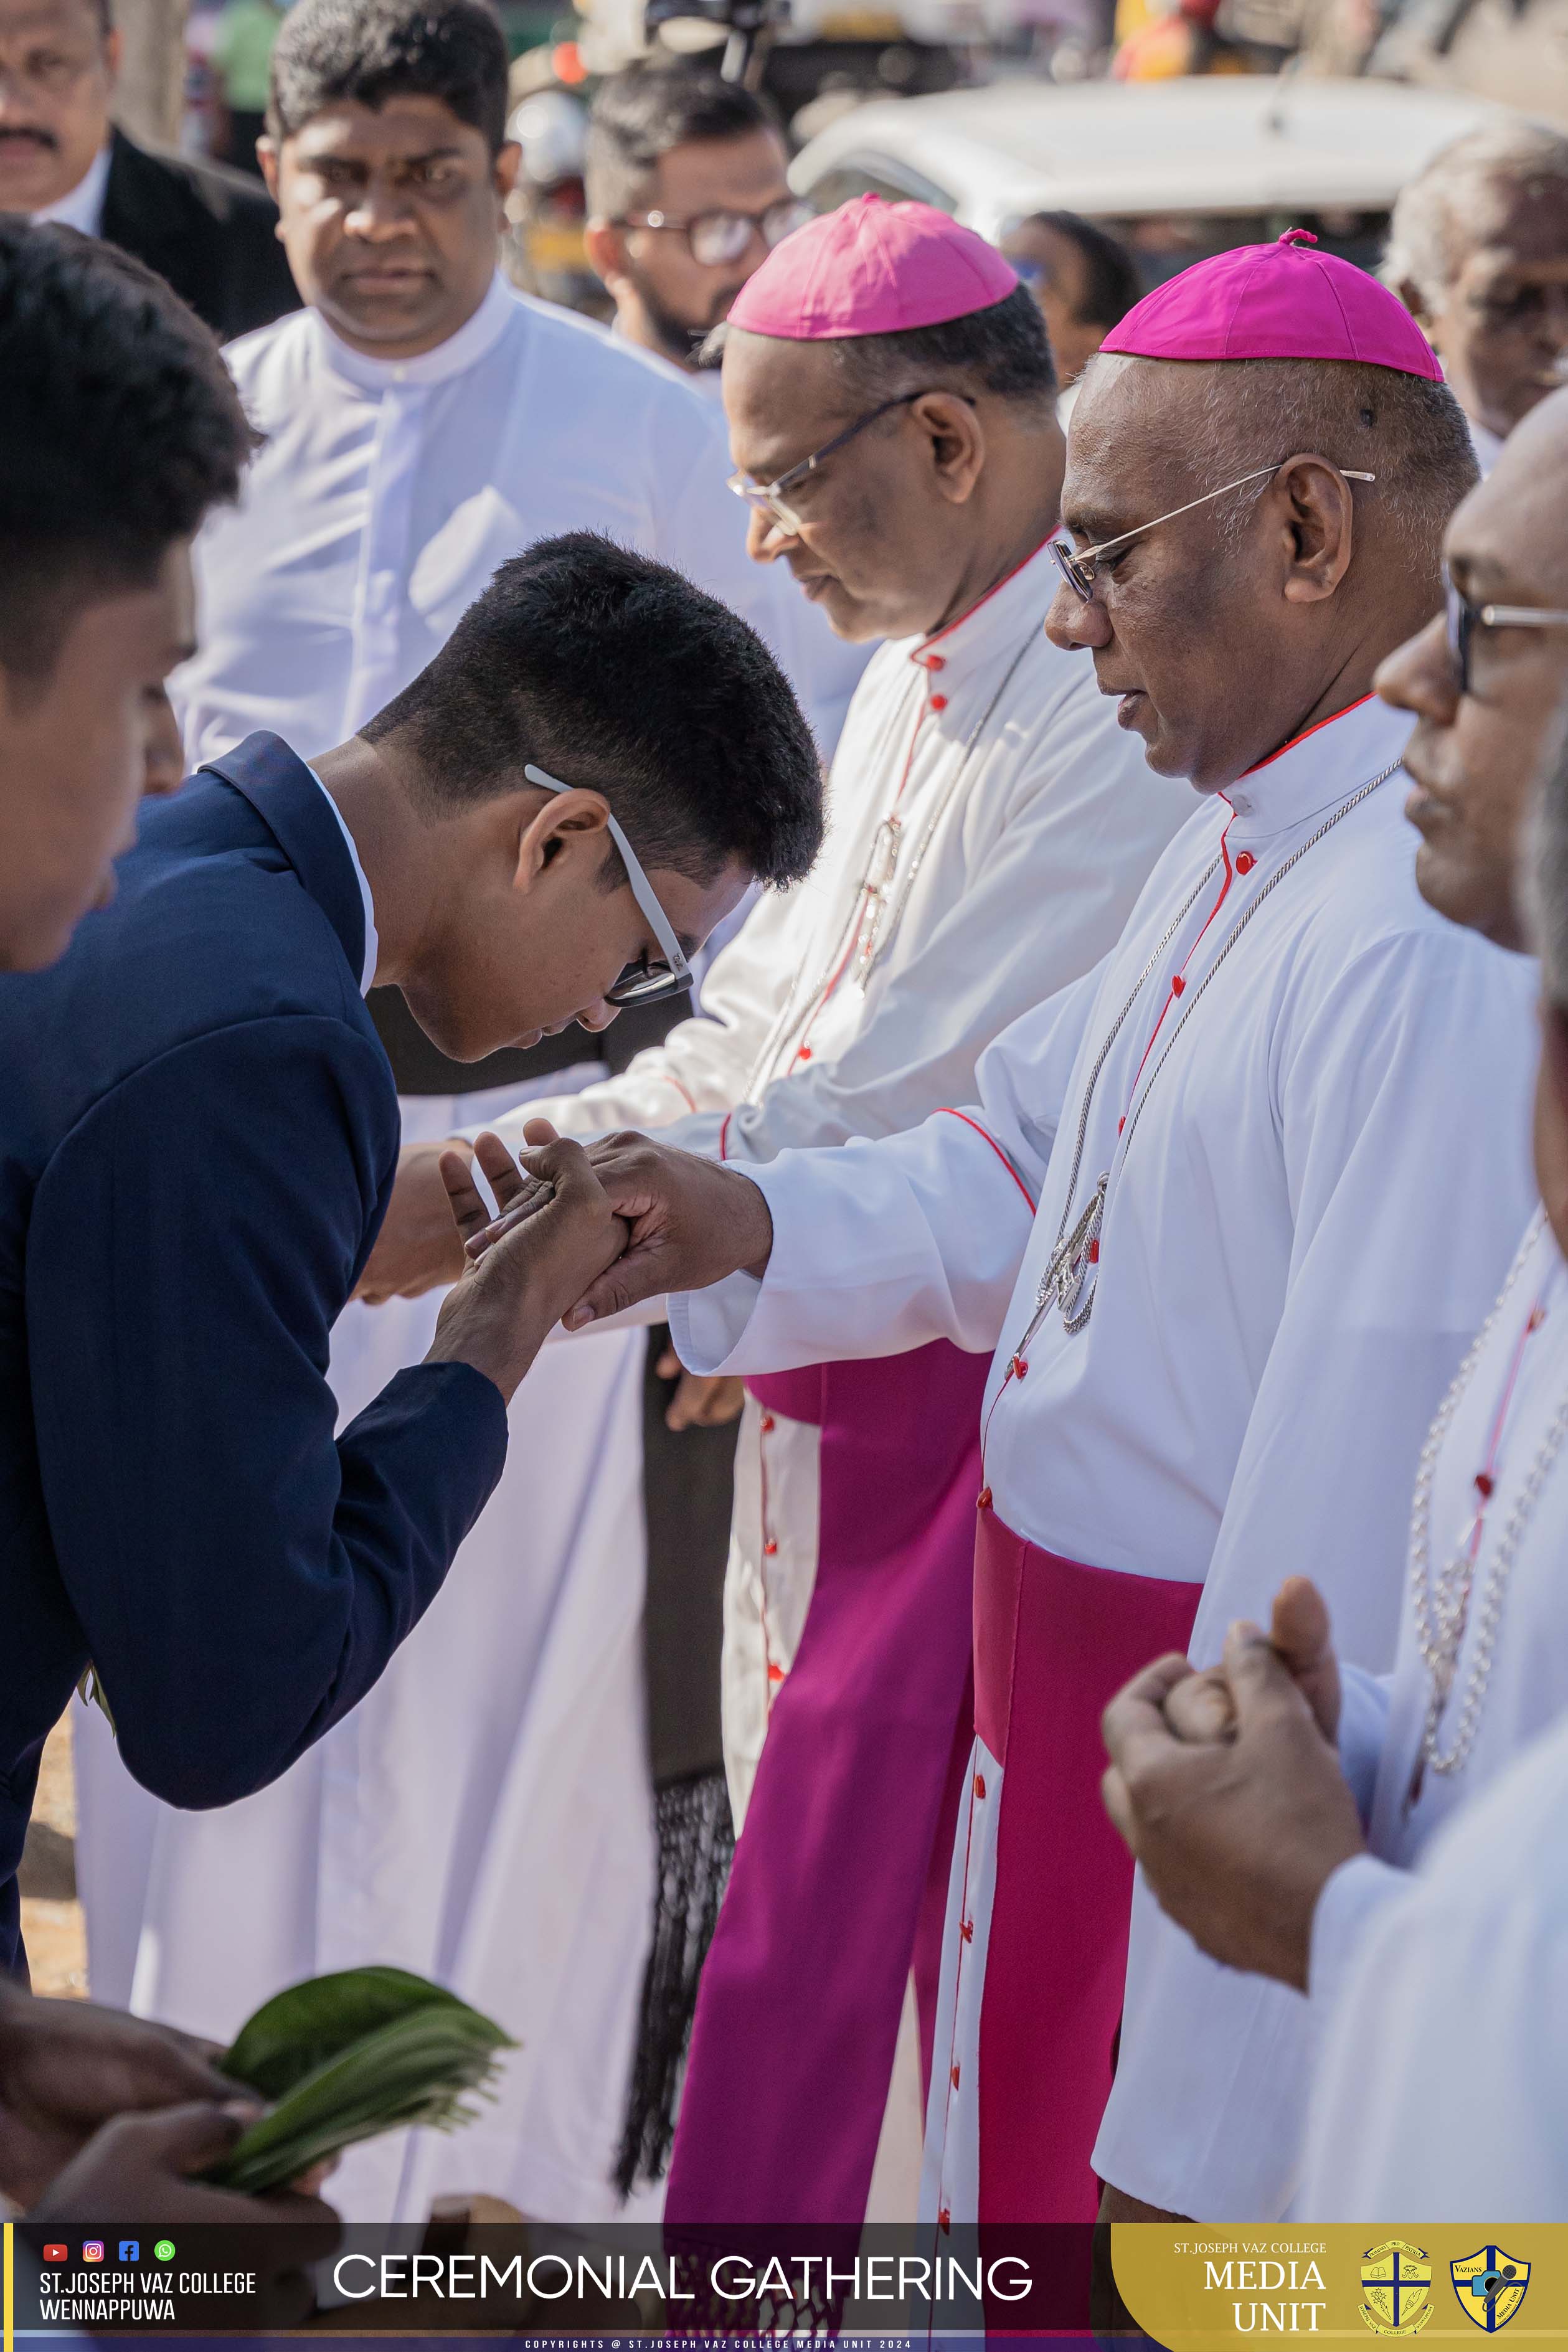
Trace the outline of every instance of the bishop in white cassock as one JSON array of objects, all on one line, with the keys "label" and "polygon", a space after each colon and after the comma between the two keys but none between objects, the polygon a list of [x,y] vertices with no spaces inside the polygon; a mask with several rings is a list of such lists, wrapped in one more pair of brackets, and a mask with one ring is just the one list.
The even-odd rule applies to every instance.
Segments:
[{"label": "bishop in white cassock", "polygon": [[[755,1165],[786,1150],[898,1131],[973,1088],[976,1058],[1000,1028],[1094,963],[1116,938],[1153,862],[1190,811],[1186,787],[1152,773],[1079,666],[1043,632],[1057,574],[1043,545],[1057,519],[1063,459],[1045,336],[1010,268],[977,237],[928,207],[868,201],[813,223],[760,268],[737,304],[723,369],[733,394],[737,452],[802,454],[875,404],[879,390],[844,383],[837,342],[853,341],[859,368],[924,387],[928,404],[879,446],[870,513],[865,443],[827,464],[794,530],[761,507],[762,552],[808,563],[836,625],[856,635],[891,631],[858,688],[831,772],[829,843],[805,886],[764,900],[706,979],[702,1011],[612,1080],[510,1114],[500,1132],[518,1145],[527,1117],[542,1114],[569,1134],[658,1126],[688,1150]],[[675,2152],[669,2212],[702,2211],[720,2183],[731,2213],[857,2221],[866,2209],[924,1874],[951,1836],[941,1810],[964,1697],[980,1359],[941,1348],[889,1370],[914,1418],[900,1445],[882,1391],[823,1399],[822,1377],[748,1399],[741,1437],[723,1674],[727,1763],[739,1822],[769,1735],[767,1770],[706,1967]],[[890,2219],[913,2211],[921,2110],[920,2049],[906,2032],[872,2207]],[[971,386],[984,403],[984,452],[972,496],[931,507],[952,426],[970,428]],[[922,1419],[959,1384],[955,1507],[943,1509]],[[916,1559],[866,1501],[889,1476],[926,1513]],[[802,1939],[831,1933],[845,1959],[830,1988],[816,1986]],[[795,1667],[824,1554],[830,1584],[798,1676]],[[856,302],[854,266],[871,251],[879,264],[875,312]],[[831,320],[816,314],[805,289],[821,281],[845,291]],[[931,1662],[918,1698],[905,1639]],[[989,394],[1005,362],[1011,392]]]},{"label": "bishop in white cassock", "polygon": [[[1365,695],[1376,660],[1434,608],[1443,514],[1473,477],[1462,420],[1408,318],[1359,274],[1289,242],[1200,265],[1149,299],[1117,331],[1131,357],[1093,362],[1070,431],[1065,516],[1097,548],[1052,612],[1053,634],[1094,646],[1097,667],[1161,768],[1183,764],[1211,794],[1157,866],[1118,947],[1098,970],[1009,1030],[980,1062],[978,1103],[906,1135],[750,1171],[773,1218],[767,1271],[676,1302],[671,1318],[684,1361],[705,1371],[771,1368],[948,1339],[997,1349],[985,1402],[975,1614],[976,1743],[955,1847],[926,2161],[932,2219],[1083,2218],[1095,2206],[1090,2155],[1121,2021],[1117,2093],[1094,2168],[1130,2196],[1216,2218],[1247,2209],[1254,2147],[1195,2146],[1186,2136],[1181,2069],[1267,2063],[1268,2002],[1228,1980],[1141,1901],[1122,2021],[1126,1887],[1099,1804],[1099,1711],[1129,1667],[1192,1638],[1197,1656],[1291,1564],[1327,1575],[1348,1654],[1379,1665],[1393,1649],[1398,1580],[1369,1578],[1335,1531],[1400,1527],[1422,1431],[1505,1264],[1526,1205],[1527,968],[1436,916],[1416,893],[1398,767],[1408,722]],[[1214,520],[1213,501],[1279,433],[1287,403],[1301,446],[1337,452],[1265,467],[1238,523]],[[1302,362],[1260,373],[1215,365],[1214,317],[1233,357],[1289,330]],[[1233,403],[1232,431],[1202,446],[1196,422]],[[1159,433],[1184,414],[1192,429],[1179,460]],[[1340,467],[1394,482],[1378,502]],[[1289,709],[1313,722],[1280,746]]]},{"label": "bishop in white cassock", "polygon": [[[1250,2070],[1215,2067],[1185,2077],[1190,2131],[1249,2152],[1255,2219],[1282,2217],[1297,2190],[1319,2025],[1363,1948],[1362,1914],[1409,1882],[1404,1874],[1455,1806],[1477,1795],[1555,1710],[1563,1685],[1550,1618],[1561,1520],[1560,1475],[1545,1456],[1565,1376],[1563,1278],[1556,1250],[1536,1219],[1501,1302],[1421,1451],[1405,1607],[1394,1683],[1347,1665],[1342,1701],[1324,1693],[1319,1706],[1369,1825],[1370,1859],[1335,1760],[1295,1698],[1296,1736],[1280,1738],[1289,1712],[1245,1716],[1222,1766],[1227,1790],[1210,1805],[1206,1759],[1172,1742],[1210,1699],[1203,1676],[1165,1684],[1164,1663],[1141,1675],[1108,1717],[1112,1810],[1171,1915],[1216,1959],[1305,1988],[1311,2000],[1273,1997],[1266,2084]],[[1521,425],[1493,474],[1462,502],[1446,533],[1450,606],[1382,666],[1380,690],[1419,720],[1405,751],[1421,892],[1440,913],[1521,952],[1531,933],[1520,895],[1521,844],[1556,732],[1568,657],[1568,559],[1562,525],[1568,488],[1568,395],[1558,395]],[[1273,1638],[1311,1693],[1328,1633],[1321,1600],[1298,1588],[1278,1596]],[[1538,1084],[1537,1172],[1544,1197],[1554,1197],[1551,1050]],[[1392,2149],[1409,2137],[1396,2111],[1363,2114],[1355,2137]],[[1283,1685],[1283,1672],[1257,1642],[1243,1645],[1249,1675]],[[1513,1168],[1517,1138],[1497,1137],[1500,1171]],[[1541,905],[1568,904],[1568,886],[1535,891]],[[1529,1592],[1548,1614],[1513,1612]],[[1466,604],[1482,582],[1495,604]],[[1402,2215],[1436,2210],[1417,2197]]]},{"label": "bishop in white cassock", "polygon": [[[642,1335],[626,1333],[557,1357],[521,1389],[511,1410],[510,1467],[458,1562],[449,1593],[365,1705],[273,1789],[216,1816],[180,1816],[133,1788],[100,1722],[79,1717],[82,1883],[95,1993],[224,2040],[260,1999],[301,1976],[370,1960],[392,1960],[472,1990],[479,1955],[508,1948],[506,1996],[493,2000],[524,2045],[510,2073],[505,2138],[489,2162],[489,2184],[533,2213],[587,2218],[617,2206],[607,2178],[616,2145],[653,1887],[640,1652]],[[728,493],[722,420],[678,373],[582,320],[516,295],[484,262],[472,312],[433,349],[402,358],[359,347],[312,308],[229,347],[228,359],[263,441],[237,508],[221,516],[196,549],[201,651],[174,684],[193,765],[270,726],[308,754],[340,741],[417,673],[501,560],[546,532],[593,527],[671,562],[762,627],[830,748],[864,653],[837,642],[786,581],[747,562],[743,511]],[[331,1373],[345,1420],[427,1345],[439,1297],[349,1307],[336,1328]],[[405,1021],[387,1034],[412,1057],[402,1077],[405,1139],[442,1137],[518,1099],[515,1082],[470,1094]],[[393,2140],[356,2153],[342,2170],[344,2209],[382,2217],[398,2209],[402,2147]],[[410,2210],[425,2210],[426,2185],[409,2176]],[[494,221],[479,214],[476,234],[493,255]]]}]

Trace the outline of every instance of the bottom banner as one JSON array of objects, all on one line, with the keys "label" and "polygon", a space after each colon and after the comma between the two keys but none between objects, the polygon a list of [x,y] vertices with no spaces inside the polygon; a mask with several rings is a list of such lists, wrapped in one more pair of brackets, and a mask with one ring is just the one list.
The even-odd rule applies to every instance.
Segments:
[{"label": "bottom banner", "polygon": [[1383,2336],[1470,2345],[1477,2334],[1568,2347],[1568,2224],[1203,2227],[1194,2224],[1083,2227],[690,2229],[550,2225],[481,2218],[459,2205],[418,2228],[357,2224],[331,2230],[286,2221],[229,2231],[161,2221],[5,2225],[4,2242],[5,2352],[37,2342],[151,2336],[260,2341],[310,2332],[364,2347],[510,2336],[554,2348],[589,2343],[620,2352],[712,2342],[732,2347],[798,2337],[833,2340],[846,2351],[928,2346],[1156,2347],[1160,2352],[1203,2352],[1257,2337],[1319,2337],[1363,2346]]}]

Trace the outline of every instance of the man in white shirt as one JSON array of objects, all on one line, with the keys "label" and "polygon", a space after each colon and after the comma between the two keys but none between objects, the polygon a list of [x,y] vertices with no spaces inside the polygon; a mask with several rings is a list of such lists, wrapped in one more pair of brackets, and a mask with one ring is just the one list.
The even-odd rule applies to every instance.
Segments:
[{"label": "man in white shirt", "polygon": [[762,98],[696,60],[630,67],[603,80],[594,99],[587,131],[584,180],[588,215],[584,242],[590,263],[616,301],[616,333],[693,373],[693,381],[717,399],[721,383],[716,367],[698,368],[698,354],[706,336],[726,318],[736,295],[782,239],[813,217],[810,205],[794,195],[787,180],[788,151],[776,116]]},{"label": "man in white shirt", "polygon": [[[588,322],[515,295],[496,274],[494,238],[516,152],[504,144],[507,55],[499,22],[481,0],[300,0],[279,34],[266,164],[307,309],[231,348],[234,376],[264,441],[237,506],[196,549],[200,650],[174,683],[192,764],[224,753],[257,726],[275,726],[307,757],[344,739],[426,666],[503,559],[554,530],[592,528],[665,559],[762,626],[791,673],[817,680],[811,717],[826,744],[864,656],[839,645],[784,581],[748,563],[720,421],[693,387]],[[580,1801],[571,1853],[591,1862],[586,1895],[554,1913],[534,1906],[539,1953],[514,1953],[509,2013],[520,2016],[533,2101],[511,2135],[496,2185],[533,2213],[580,2216],[616,2206],[608,2183],[653,1880],[636,1635],[595,1652],[593,1682],[614,1704],[613,1738],[572,1738],[578,1690],[554,1665],[595,1585],[582,1559],[637,1574],[642,1336],[573,1351],[521,1388],[510,1409],[510,1467],[464,1547],[459,1601],[425,1624],[406,1663],[322,1753],[239,1809],[198,1819],[155,1808],[128,1783],[99,1723],[81,1722],[81,1880],[96,1988],[224,2039],[258,2000],[306,1973],[380,1958],[461,1979],[466,1950],[517,1850],[507,1794],[538,1741]],[[399,1077],[404,1136],[417,1140],[510,1106],[542,1059],[514,1054],[463,1068],[433,1053],[394,993],[373,1005]],[[427,1345],[438,1298],[346,1309],[334,1328],[331,1381],[347,1417]],[[383,2141],[342,2168],[346,2210],[393,2211],[402,2145]],[[545,1068],[596,1066],[575,1028]]]},{"label": "man in white shirt", "polygon": [[[1411,321],[1380,288],[1292,238],[1197,265],[1136,307],[1089,367],[1070,432],[1063,516],[1078,543],[1050,622],[1058,642],[1092,646],[1098,677],[1160,772],[1187,772],[1209,798],[1160,862],[1118,946],[1092,974],[1012,1027],[980,1061],[976,1109],[828,1154],[785,1154],[745,1181],[647,1144],[595,1149],[601,1181],[640,1213],[631,1249],[568,1321],[658,1286],[720,1286],[671,1306],[682,1360],[703,1371],[753,1370],[952,1339],[997,1349],[986,1400],[975,1601],[976,1747],[955,1849],[927,2155],[926,2204],[936,2222],[1089,2218],[1100,2175],[1112,2218],[1147,2207],[1231,2218],[1272,2191],[1267,2067],[1247,2127],[1218,2147],[1188,2129],[1188,2080],[1267,2045],[1283,1993],[1221,1974],[1136,1896],[1124,2013],[1121,1966],[1128,1881],[1100,1806],[1098,1713],[1117,1685],[1115,1656],[1163,1646],[1212,1658],[1226,1623],[1291,1561],[1328,1573],[1348,1652],[1380,1665],[1392,1647],[1398,1596],[1338,1548],[1340,1523],[1392,1533],[1404,1517],[1406,1463],[1514,1244],[1528,1195],[1521,1142],[1512,1169],[1496,1139],[1519,1128],[1528,1085],[1528,967],[1440,919],[1416,895],[1397,776],[1408,725],[1370,696],[1376,664],[1439,604],[1441,528],[1473,470],[1462,418]],[[1115,2093],[1097,2139],[1121,2021]]]},{"label": "man in white shirt", "polygon": [[[516,1145],[531,1116],[573,1135],[658,1125],[685,1148],[752,1166],[787,1149],[893,1133],[972,1090],[978,1055],[1007,1023],[1089,968],[1117,937],[1154,860],[1190,811],[1185,786],[1153,775],[1094,688],[1090,672],[1045,637],[1063,457],[1047,340],[1027,292],[984,241],[929,207],[868,199],[811,224],[757,272],[735,306],[722,360],[727,404],[760,560],[794,572],[850,639],[886,638],[857,695],[831,774],[831,842],[806,887],[763,906],[711,969],[696,1018],[613,1080],[511,1113],[499,1131]],[[824,1366],[757,1386],[742,1423],[725,1629],[724,1745],[735,1816],[747,1825],[703,1979],[666,2211],[771,2221],[859,2221],[888,2114],[873,2210],[885,2220],[913,2211],[921,2134],[921,2040],[929,2063],[955,1739],[967,1751],[966,1679],[983,1358],[941,1344],[887,1362]],[[826,1985],[814,1978],[807,1952],[827,1938],[841,1959]],[[925,1997],[922,2038],[912,2000],[898,2042],[911,1960]],[[426,1214],[452,1251],[444,1189],[436,1185]],[[846,289],[838,308],[822,306],[816,287]]]},{"label": "man in white shirt", "polygon": [[[1455,917],[1510,947],[1524,944],[1518,856],[1525,834],[1538,936],[1550,955],[1534,1130],[1541,1199],[1504,1289],[1429,1433],[1416,1473],[1405,1606],[1392,1677],[1338,1665],[1321,1597],[1301,1581],[1276,1599],[1273,1654],[1258,1637],[1233,1635],[1234,1685],[1162,1660],[1108,1711],[1108,1800],[1164,1906],[1215,1957],[1310,1992],[1271,2055],[1279,2129],[1300,2142],[1321,2028],[1331,2019],[1314,2161],[1300,2210],[1315,2220],[1523,2215],[1498,2189],[1521,2178],[1474,2106],[1461,2123],[1448,2085],[1443,2126],[1423,2121],[1408,2075],[1409,2019],[1378,2049],[1392,2015],[1387,1973],[1426,1965],[1407,1946],[1422,1907],[1402,1905],[1410,1870],[1562,1715],[1568,1477],[1559,1461],[1568,1387],[1568,1049],[1552,977],[1563,972],[1568,799],[1561,769],[1547,793],[1543,834],[1531,841],[1524,819],[1542,761],[1562,734],[1561,698],[1568,676],[1568,393],[1528,417],[1449,529],[1453,642],[1436,625],[1384,665],[1381,689],[1419,719],[1405,761],[1417,784],[1411,810],[1425,839],[1416,868],[1424,891]],[[1209,2128],[1222,2135],[1256,2086],[1215,2080],[1207,2092]],[[1488,2013],[1488,2031],[1549,2032],[1515,2000]],[[1456,1985],[1495,1919],[1468,1924]],[[1367,2068],[1386,2075],[1391,2095],[1368,2097]],[[1530,2210],[1556,2218],[1545,2183]],[[1487,1874],[1489,1898],[1507,1885],[1506,1869]],[[1278,2093],[1293,2077],[1294,2112]],[[1354,2123],[1345,2095],[1355,2065]]]},{"label": "man in white shirt", "polygon": [[1442,149],[1403,189],[1394,206],[1383,276],[1420,321],[1442,360],[1447,379],[1468,416],[1482,475],[1495,464],[1506,436],[1531,408],[1568,379],[1568,138],[1549,126],[1515,118],[1468,133]]}]

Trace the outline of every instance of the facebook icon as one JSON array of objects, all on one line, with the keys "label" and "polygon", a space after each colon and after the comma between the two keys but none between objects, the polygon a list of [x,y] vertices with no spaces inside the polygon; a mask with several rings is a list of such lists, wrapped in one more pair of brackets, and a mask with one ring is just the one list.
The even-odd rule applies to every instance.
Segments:
[{"label": "facebook icon", "polygon": [[121,2263],[136,2263],[139,2259],[139,2241],[128,2240],[119,2242],[119,2259]]}]

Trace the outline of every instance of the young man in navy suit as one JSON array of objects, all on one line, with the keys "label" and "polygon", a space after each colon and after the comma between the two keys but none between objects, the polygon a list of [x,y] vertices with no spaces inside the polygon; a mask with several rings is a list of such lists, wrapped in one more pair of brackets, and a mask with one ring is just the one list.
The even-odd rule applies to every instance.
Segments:
[{"label": "young man in navy suit", "polygon": [[[60,954],[82,913],[111,891],[110,858],[128,843],[142,775],[146,713],[190,636],[189,538],[211,502],[234,496],[252,436],[211,339],[150,270],[80,236],[10,221],[0,228],[0,966],[35,969]],[[244,2105],[195,2044],[172,2031],[77,2000],[30,1999],[22,1984],[0,1979],[0,2193],[55,2231],[154,2210],[168,2222],[288,2222],[267,2231],[261,2287],[273,2324],[291,2325],[312,2300],[302,2265],[335,2242],[334,2217],[319,2200],[289,2190],[258,2202],[188,2178],[225,2155],[245,2125]]]},{"label": "young man in navy suit", "polygon": [[325,1371],[329,1332],[361,1272],[391,1192],[399,1138],[395,1087],[362,991],[392,982],[442,1051],[468,1061],[576,1020],[601,1029],[623,1002],[681,985],[687,960],[755,879],[784,885],[807,871],[822,836],[821,785],[812,738],[774,662],[748,626],[670,570],[590,534],[568,534],[507,562],[432,664],[358,736],[308,766],[275,736],[253,736],[149,814],[107,906],[54,969],[0,982],[0,1508],[11,1535],[0,1600],[9,1635],[0,1664],[0,1966],[19,1954],[16,1875],[42,1739],[90,1664],[132,1774],[176,1805],[221,1805],[265,1785],[353,1706],[421,1615],[501,1469],[508,1400],[548,1330],[625,1240],[585,1163],[566,1155],[552,1205],[450,1294],[426,1362],[402,1372],[338,1438]]}]

